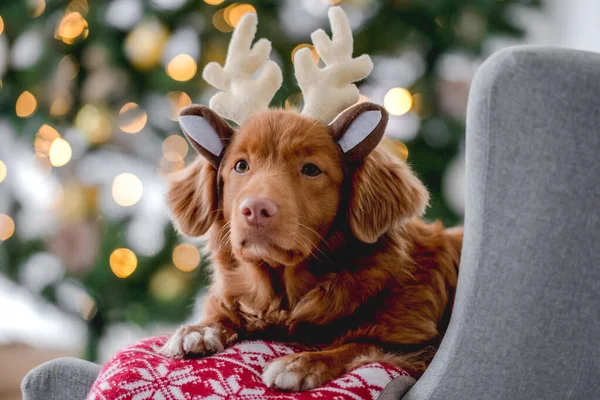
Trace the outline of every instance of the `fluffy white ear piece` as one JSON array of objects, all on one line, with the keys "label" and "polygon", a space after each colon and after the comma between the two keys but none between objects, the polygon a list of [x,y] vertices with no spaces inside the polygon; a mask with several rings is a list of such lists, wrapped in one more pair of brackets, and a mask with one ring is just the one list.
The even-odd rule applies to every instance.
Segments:
[{"label": "fluffy white ear piece", "polygon": [[265,39],[261,39],[252,46],[251,45],[256,33],[258,23],[256,13],[246,13],[236,27],[229,45],[226,61],[223,67],[214,62],[207,64],[203,71],[203,77],[209,84],[222,91],[212,97],[209,104],[210,108],[223,117],[240,125],[251,115],[261,110],[268,108],[269,104],[282,83],[283,79],[281,70],[277,64],[269,59],[271,48],[271,42]]},{"label": "fluffy white ear piece", "polygon": [[318,30],[312,34],[311,38],[320,57],[326,65],[324,68],[318,68],[314,63],[309,49],[302,49],[295,54],[295,74],[304,97],[304,106],[302,114],[326,124],[333,120],[340,112],[356,103],[359,98],[359,92],[354,82],[366,78],[374,67],[368,54],[353,58],[353,38],[348,19],[341,7],[331,7],[328,12],[332,33],[331,40],[323,30]]},{"label": "fluffy white ear piece", "polygon": [[179,119],[180,127],[194,149],[206,158],[213,166],[218,167],[224,150],[225,145],[233,133],[233,129],[221,118],[213,111],[206,106],[198,105],[192,105],[185,108],[180,112]]},{"label": "fluffy white ear piece", "polygon": [[180,125],[183,131],[196,143],[216,157],[220,157],[224,147],[220,137],[215,130],[203,117],[194,115],[186,115],[179,118]]},{"label": "fluffy white ear piece", "polygon": [[388,121],[388,115],[384,108],[378,105],[371,103],[362,103],[348,109],[337,117],[330,126],[333,132],[333,137],[337,142],[345,156],[346,160],[351,161],[359,160],[367,156],[378,144],[382,138]]}]

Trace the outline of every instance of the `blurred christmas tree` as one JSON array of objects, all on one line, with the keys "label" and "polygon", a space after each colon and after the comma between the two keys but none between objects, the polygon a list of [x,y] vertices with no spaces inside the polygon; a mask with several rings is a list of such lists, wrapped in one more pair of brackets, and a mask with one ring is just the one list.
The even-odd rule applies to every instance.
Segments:
[{"label": "blurred christmas tree", "polygon": [[212,92],[197,73],[210,61],[224,62],[229,34],[245,12],[258,12],[260,22],[258,36],[273,40],[274,58],[284,70],[285,83],[273,103],[292,107],[302,102],[293,74],[292,53],[308,45],[311,31],[328,25],[325,12],[331,4],[342,4],[355,30],[355,54],[372,54],[376,68],[360,87],[362,95],[385,106],[391,114],[387,144],[395,149],[399,157],[408,158],[433,194],[427,217],[451,224],[459,222],[462,211],[461,152],[468,87],[480,55],[491,35],[519,36],[522,32],[509,19],[514,5],[539,6],[540,1],[514,0],[260,0],[247,4],[210,0],[154,0],[70,1],[32,0],[3,2],[0,6],[0,237],[0,272],[48,298],[66,311],[80,315],[89,325],[88,358],[96,359],[97,343],[107,324],[123,321],[144,324],[154,320],[181,321],[190,310],[191,298],[207,282],[205,265],[196,245],[177,237],[168,220],[163,198],[165,190],[164,175],[184,167],[194,155],[177,131],[176,116],[180,108],[192,102],[206,103]]}]

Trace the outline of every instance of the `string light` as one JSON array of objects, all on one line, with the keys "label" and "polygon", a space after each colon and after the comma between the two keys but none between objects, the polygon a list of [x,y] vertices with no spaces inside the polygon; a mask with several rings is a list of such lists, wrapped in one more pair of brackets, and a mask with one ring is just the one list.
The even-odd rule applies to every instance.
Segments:
[{"label": "string light", "polygon": [[176,246],[173,252],[172,257],[173,262],[176,268],[184,272],[188,272],[192,271],[197,268],[200,263],[201,258],[200,253],[196,247],[190,244],[183,243]]},{"label": "string light", "polygon": [[126,278],[132,274],[137,267],[137,258],[134,252],[126,248],[121,248],[114,250],[110,256],[109,261],[112,272],[119,278]]},{"label": "string light", "polygon": [[9,239],[14,233],[15,229],[15,225],[13,220],[9,216],[4,214],[0,214],[0,241],[5,241]]},{"label": "string light", "polygon": [[33,94],[28,91],[24,91],[18,98],[16,104],[16,115],[22,118],[26,118],[32,115],[36,111],[37,107],[37,101]]},{"label": "string light", "polygon": [[304,43],[297,46],[292,50],[291,57],[293,64],[294,62],[294,58],[296,53],[300,50],[304,48],[308,48],[311,50],[312,54],[313,61],[317,66],[319,62],[319,56],[314,46],[313,45]]},{"label": "string light", "polygon": [[55,34],[55,38],[62,41],[67,44],[72,44],[78,36],[87,37],[88,31],[88,23],[79,12],[67,12],[57,27]]},{"label": "string light", "polygon": [[38,18],[45,11],[46,5],[45,0],[34,0],[32,1],[30,0],[30,4],[32,4],[33,8],[32,14],[32,18]]},{"label": "string light", "polygon": [[172,59],[168,64],[166,70],[168,76],[177,81],[187,81],[193,78],[197,71],[197,65],[194,59],[190,55],[186,54],[179,54]]},{"label": "string light", "polygon": [[112,196],[116,203],[125,207],[131,206],[140,201],[143,193],[143,187],[142,183],[138,177],[129,173],[122,173],[113,180],[112,189]]},{"label": "string light", "polygon": [[49,154],[50,148],[52,144],[60,135],[54,128],[47,124],[43,124],[39,129],[35,136],[34,143],[34,149],[38,157],[47,157]]},{"label": "string light", "polygon": [[220,9],[215,12],[212,17],[212,22],[215,28],[221,32],[229,32],[233,31],[233,27],[225,20],[225,9]]},{"label": "string light", "polygon": [[224,0],[204,0],[204,2],[210,5],[218,5],[224,2]]},{"label": "string light", "polygon": [[167,92],[166,96],[169,100],[171,104],[171,112],[170,119],[177,122],[180,111],[185,107],[192,103],[191,99],[187,93],[178,91]]},{"label": "string light", "polygon": [[386,94],[384,98],[384,106],[389,113],[393,115],[399,116],[407,113],[411,109],[413,101],[412,102],[412,97],[409,91],[403,88],[396,87],[389,90]]},{"label": "string light", "polygon": [[164,158],[170,161],[176,161],[184,159],[188,152],[188,145],[185,139],[178,135],[171,135],[163,141],[162,150]]},{"label": "string light", "polygon": [[7,175],[7,167],[5,163],[1,160],[0,161],[0,183],[4,181]]},{"label": "string light", "polygon": [[4,29],[4,22],[2,17],[0,15],[0,36],[3,33]]},{"label": "string light", "polygon": [[226,8],[224,12],[224,19],[231,27],[236,27],[239,22],[244,15],[248,13],[256,13],[256,9],[252,5],[248,4],[240,4],[234,3]]},{"label": "string light", "polygon": [[49,112],[50,116],[57,117],[63,116],[70,110],[72,102],[72,97],[68,93],[56,98],[52,103]]},{"label": "string light", "polygon": [[174,300],[179,297],[181,293],[185,290],[186,286],[185,274],[182,273],[171,267],[163,267],[151,278],[148,286],[149,290],[153,297],[160,301],[167,302]]},{"label": "string light", "polygon": [[108,140],[112,133],[112,123],[108,118],[105,111],[102,110],[91,104],[87,104],[82,107],[75,118],[75,124],[79,130],[85,133],[89,141],[94,144],[99,144]]},{"label": "string light", "polygon": [[56,138],[52,143],[49,150],[49,158],[52,166],[57,167],[63,166],[67,164],[70,160],[72,155],[72,150],[70,144],[65,140],[61,138]]},{"label": "string light", "polygon": [[143,129],[146,124],[147,120],[147,114],[137,103],[131,102],[124,105],[119,112],[120,126],[121,130],[127,133],[134,134],[138,132]]}]

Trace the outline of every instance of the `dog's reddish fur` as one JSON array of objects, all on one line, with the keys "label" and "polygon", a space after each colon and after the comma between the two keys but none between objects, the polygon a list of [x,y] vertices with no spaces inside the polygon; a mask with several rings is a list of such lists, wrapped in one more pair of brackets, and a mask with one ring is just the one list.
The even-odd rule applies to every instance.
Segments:
[{"label": "dog's reddish fur", "polygon": [[[305,346],[306,352],[287,356],[288,369],[305,377],[309,384],[291,388],[296,390],[318,385],[362,364],[377,361],[393,362],[419,374],[426,368],[446,327],[456,285],[463,230],[445,231],[440,223],[427,224],[420,219],[428,201],[427,191],[406,164],[389,154],[380,145],[360,163],[347,166],[327,127],[290,112],[271,110],[249,119],[231,139],[218,171],[199,156],[171,186],[168,199],[176,224],[183,233],[194,236],[208,232],[208,248],[212,253],[213,282],[205,304],[203,322],[184,329],[196,331],[208,326],[217,327],[225,345],[247,337],[293,342]],[[280,220],[265,234],[271,244],[266,252],[253,251],[248,242],[254,238],[238,217],[239,202],[245,196],[271,197],[281,205]],[[305,162],[314,162],[326,173],[317,179],[302,176],[298,171]],[[252,169],[240,176],[231,170],[239,158],[248,159]]]}]

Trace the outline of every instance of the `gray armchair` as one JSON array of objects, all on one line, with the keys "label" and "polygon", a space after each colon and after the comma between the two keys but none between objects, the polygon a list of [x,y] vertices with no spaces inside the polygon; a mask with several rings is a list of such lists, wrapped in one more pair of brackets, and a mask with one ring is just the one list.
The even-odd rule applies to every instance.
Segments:
[{"label": "gray armchair", "polygon": [[[600,54],[546,48],[518,47],[499,52],[486,61],[478,72],[471,89],[468,112],[466,157],[467,183],[465,238],[459,281],[452,318],[445,338],[429,369],[403,398],[409,400],[600,399]],[[100,367],[80,360],[58,360],[34,369],[23,381],[24,399],[75,399],[84,398]],[[413,378],[392,381],[380,398],[397,399],[411,386]]]},{"label": "gray armchair", "polygon": [[499,52],[487,60],[477,73],[470,92],[466,140],[466,203],[465,238],[455,304],[448,331],[430,367],[404,398],[408,400],[496,399],[600,399],[600,54],[552,48],[518,47]]}]

